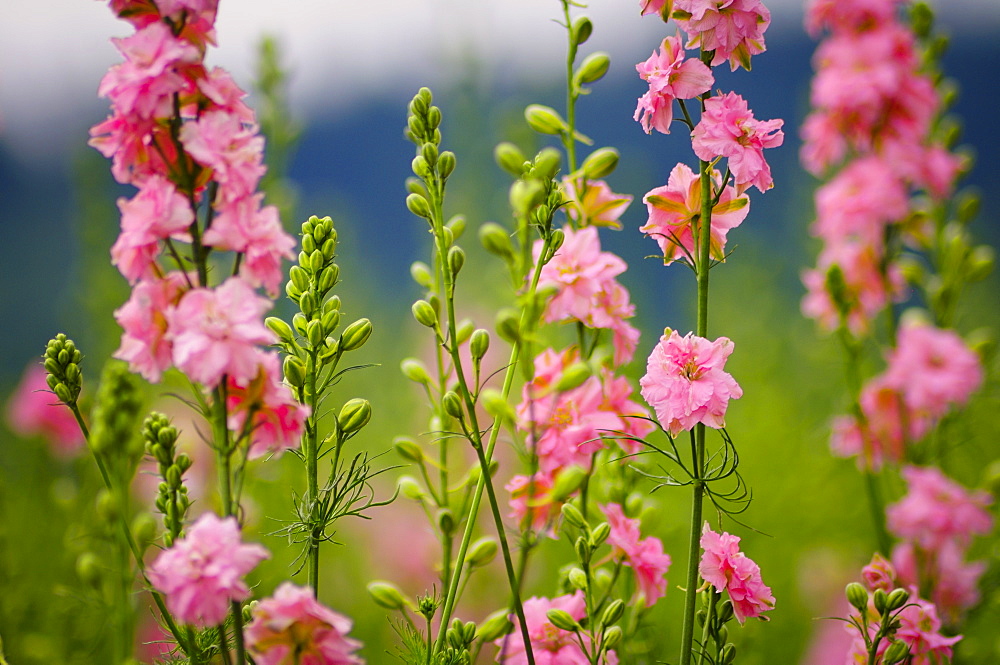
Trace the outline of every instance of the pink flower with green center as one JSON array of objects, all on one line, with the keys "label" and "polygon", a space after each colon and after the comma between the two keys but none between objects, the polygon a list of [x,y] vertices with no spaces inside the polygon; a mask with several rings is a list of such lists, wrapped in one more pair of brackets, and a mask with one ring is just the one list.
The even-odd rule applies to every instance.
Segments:
[{"label": "pink flower with green center", "polygon": [[718,592],[727,591],[733,604],[734,614],[741,625],[747,618],[761,616],[763,612],[773,609],[775,600],[770,588],[763,583],[758,565],[739,550],[740,538],[726,533],[719,534],[711,530],[706,522],[700,542],[701,547],[704,551],[699,566],[699,573],[703,579],[714,587]]},{"label": "pink flower with green center", "polygon": [[[638,229],[657,241],[663,253],[665,264],[680,259],[686,259],[692,263],[699,253],[694,241],[695,232],[700,232],[701,198],[701,186],[699,177],[685,164],[678,163],[670,173],[667,185],[653,189],[643,199],[647,206],[649,216],[647,223]],[[717,203],[712,208],[710,257],[716,260],[725,260],[725,247],[728,231],[741,224],[749,212],[749,196],[738,195],[733,187],[727,186],[722,192]],[[721,184],[721,174],[713,169],[712,178],[716,191]]]},{"label": "pink flower with green center", "polygon": [[352,653],[361,647],[361,643],[346,636],[352,626],[351,620],[319,603],[314,597],[311,589],[286,582],[277,588],[273,596],[257,603],[253,610],[251,623],[246,627],[245,634],[247,647],[258,665],[360,665],[365,661]]},{"label": "pink flower with green center", "polygon": [[684,16],[676,21],[689,38],[686,48],[699,48],[703,51],[715,51],[711,65],[716,66],[729,59],[732,71],[740,66],[749,71],[751,67],[749,57],[762,53],[766,49],[764,34],[770,24],[770,12],[760,0],[675,0],[675,15]]},{"label": "pink flower with green center", "polygon": [[782,120],[759,121],[755,119],[745,100],[734,92],[721,97],[716,96],[706,100],[704,113],[692,133],[692,145],[695,153],[701,160],[711,161],[719,157],[727,157],[738,193],[742,193],[748,186],[755,186],[763,192],[774,186],[770,168],[763,155],[763,149],[780,146],[783,142]]},{"label": "pink flower with green center", "polygon": [[641,123],[647,135],[654,128],[662,133],[669,134],[669,127],[673,117],[673,100],[678,99],[691,99],[711,89],[714,79],[709,68],[698,59],[685,59],[685,51],[678,36],[664,38],[659,52],[655,52],[645,61],[636,65],[640,77],[649,83],[649,90],[640,98],[633,118]]},{"label": "pink flower with green center", "polygon": [[664,331],[670,333],[663,335],[648,359],[646,374],[640,379],[641,395],[654,410],[661,425],[674,436],[701,423],[717,429],[724,427],[726,410],[730,399],[738,399],[743,393],[739,385],[723,368],[733,349],[733,343],[724,336],[713,342],[690,333],[683,338],[674,331]]}]

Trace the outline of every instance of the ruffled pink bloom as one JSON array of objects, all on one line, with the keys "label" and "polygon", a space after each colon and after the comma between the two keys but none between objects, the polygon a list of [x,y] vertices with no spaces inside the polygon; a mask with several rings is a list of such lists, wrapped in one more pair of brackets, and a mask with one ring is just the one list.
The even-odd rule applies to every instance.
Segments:
[{"label": "ruffled pink bloom", "polygon": [[295,400],[288,386],[282,382],[282,371],[280,361],[275,352],[258,352],[258,373],[253,380],[244,384],[230,379],[227,391],[228,421],[229,428],[235,432],[248,431],[250,443],[247,457],[253,460],[271,452],[279,456],[284,450],[298,448],[305,426],[305,421],[310,412],[309,407],[301,404]]},{"label": "ruffled pink bloom", "polygon": [[934,605],[924,600],[911,598],[907,606],[898,613],[897,617],[900,622],[900,626],[896,633],[896,638],[904,642],[909,648],[912,665],[932,665],[948,661],[953,655],[953,645],[960,641],[963,636],[946,637],[940,633],[942,625]]},{"label": "ruffled pink bloom", "polygon": [[914,544],[906,542],[896,545],[892,552],[892,561],[898,571],[900,584],[917,589],[924,582],[931,590],[930,599],[949,624],[954,625],[960,621],[964,612],[979,603],[980,597],[978,585],[988,566],[984,561],[967,562],[960,547],[955,542],[948,542],[934,552],[926,552],[918,549]]},{"label": "ruffled pink bloom", "polygon": [[274,297],[285,279],[281,264],[281,258],[292,259],[295,240],[283,230],[276,206],[261,207],[263,194],[256,194],[227,202],[218,207],[218,213],[211,226],[204,234],[203,240],[206,245],[245,254],[239,273],[252,285],[264,287]]},{"label": "ruffled pink bloom", "polygon": [[241,602],[250,596],[250,591],[242,578],[270,554],[258,544],[244,544],[241,540],[239,525],[234,517],[222,518],[207,512],[188,529],[186,535],[160,554],[148,569],[148,576],[153,587],[165,595],[168,608],[175,618],[181,622],[199,627],[213,626],[222,623],[230,608],[230,602]]},{"label": "ruffled pink bloom", "polygon": [[805,25],[810,34],[815,36],[825,29],[835,32],[859,32],[875,28],[895,20],[897,7],[904,0],[810,0],[806,7]]},{"label": "ruffled pink bloom", "polygon": [[[639,440],[656,428],[647,418],[647,412],[644,406],[632,400],[634,390],[632,385],[627,378],[614,375],[609,369],[604,369],[601,376],[604,397],[600,410],[617,414],[621,420],[620,432]],[[643,449],[643,444],[632,440],[616,438],[617,443],[626,453],[635,454]]]},{"label": "ruffled pink bloom", "polygon": [[671,557],[664,553],[662,543],[658,538],[651,536],[640,540],[640,520],[627,518],[618,504],[609,504],[601,507],[611,528],[608,541],[616,558],[622,558],[625,564],[633,569],[639,593],[646,607],[651,607],[666,594],[666,574],[671,563]]},{"label": "ruffled pink bloom", "polygon": [[188,154],[203,166],[213,169],[213,178],[221,185],[215,204],[219,206],[253,195],[266,169],[263,164],[264,139],[256,133],[256,128],[244,126],[238,116],[223,110],[212,110],[201,115],[197,121],[185,123],[178,135]]},{"label": "ruffled pink bloom", "polygon": [[190,75],[184,70],[199,63],[201,58],[198,49],[187,42],[174,36],[168,26],[162,22],[155,22],[143,27],[130,37],[112,40],[125,59],[123,63],[112,67],[102,80],[98,89],[99,96],[109,98],[116,110],[122,114],[144,119],[169,117],[173,112],[173,95],[191,88]]},{"label": "ruffled pink bloom", "polygon": [[691,99],[711,89],[714,79],[709,68],[697,58],[685,59],[685,51],[678,36],[664,38],[659,51],[655,51],[647,60],[635,66],[641,78],[649,83],[649,90],[640,98],[633,118],[641,123],[647,135],[654,128],[662,133],[669,134],[669,127],[673,117],[673,99]]},{"label": "ruffled pink bloom", "polygon": [[596,294],[587,318],[582,321],[590,328],[611,329],[613,336],[612,342],[614,353],[613,361],[615,366],[619,367],[631,361],[641,333],[626,321],[635,315],[635,306],[630,301],[630,293],[616,280],[610,280],[605,284],[603,289]]},{"label": "ruffled pink bloom", "polygon": [[[580,648],[574,633],[557,628],[548,621],[547,612],[552,609],[563,610],[576,620],[582,619],[586,613],[586,603],[582,592],[578,591],[571,595],[565,595],[552,599],[533,597],[524,601],[523,606],[527,629],[536,665],[590,665],[590,661]],[[506,637],[496,640],[495,644],[503,654],[503,660],[496,661],[505,665],[524,665],[528,663],[524,642],[517,618],[512,615],[511,619],[515,625],[513,632]],[[607,656],[607,665],[617,665],[618,660],[614,651],[608,651]]]},{"label": "ruffled pink bloom", "polygon": [[179,191],[171,181],[160,175],[153,175],[143,181],[137,194],[130,200],[119,198],[117,204],[121,213],[121,233],[111,249],[112,264],[117,266],[121,273],[133,284],[140,279],[149,279],[156,277],[155,261],[160,252],[160,242],[172,236],[182,240],[188,237],[187,231],[195,218],[188,199]]},{"label": "ruffled pink bloom", "polygon": [[215,289],[198,288],[188,291],[180,300],[175,308],[167,311],[169,338],[173,344],[173,358],[175,365],[192,379],[210,388],[217,386],[224,376],[244,385],[257,377],[259,366],[257,346],[275,343],[274,334],[264,326],[261,316],[272,307],[270,301],[257,295],[247,283],[238,277],[231,277]]},{"label": "ruffled pink bloom", "polygon": [[700,542],[701,547],[704,551],[699,566],[700,576],[719,592],[727,591],[732,601],[736,618],[742,625],[748,617],[760,617],[763,612],[773,609],[775,600],[770,588],[764,584],[761,578],[759,566],[739,550],[740,538],[726,533],[719,534],[709,529],[706,522]]},{"label": "ruffled pink bloom", "polygon": [[986,535],[992,530],[993,520],[986,508],[991,504],[989,493],[981,491],[970,491],[949,479],[938,468],[907,466],[901,472],[909,491],[900,501],[887,507],[886,511],[888,528],[895,537],[911,541],[928,551],[936,551],[950,541],[965,547],[974,535]]},{"label": "ruffled pink bloom", "polygon": [[732,71],[740,66],[749,71],[751,67],[749,57],[762,53],[766,48],[763,34],[770,24],[770,12],[760,0],[675,0],[674,12],[682,12],[691,16],[684,18],[678,18],[677,23],[689,37],[687,48],[699,47],[704,51],[715,51],[711,65],[716,66],[729,59]]},{"label": "ruffled pink bloom", "polygon": [[897,575],[896,571],[891,562],[886,559],[879,553],[875,553],[870,563],[862,569],[862,575],[863,581],[870,591],[878,589],[888,592],[897,587],[896,581]]},{"label": "ruffled pink bloom", "polygon": [[553,538],[557,537],[553,527],[560,513],[562,503],[555,501],[552,490],[555,484],[554,473],[537,472],[532,476],[516,475],[504,486],[511,496],[508,504],[511,510],[508,517],[516,520],[518,524],[528,523],[529,528],[538,533],[545,533]]},{"label": "ruffled pink bloom", "polygon": [[739,399],[744,392],[731,376],[723,368],[734,347],[729,338],[721,337],[713,342],[690,333],[682,338],[674,330],[668,335],[663,335],[648,359],[646,374],[640,379],[641,393],[646,402],[652,406],[661,425],[674,436],[700,422],[717,429],[724,427],[726,410],[730,399]]},{"label": "ruffled pink bloom", "polygon": [[879,247],[884,243],[885,230],[890,224],[902,221],[909,214],[909,195],[904,183],[887,162],[875,156],[868,156],[853,161],[827,183],[817,189],[815,196],[817,216],[812,232],[829,244],[838,244],[850,240],[857,240],[868,246]]},{"label": "ruffled pink bloom", "polygon": [[660,14],[665,20],[670,17],[663,15],[664,11],[668,11],[672,3],[667,0],[638,0],[641,8],[641,15],[655,14]]},{"label": "ruffled pink bloom", "polygon": [[215,109],[222,110],[228,114],[237,118],[243,123],[250,125],[256,125],[255,112],[243,101],[247,93],[238,86],[227,71],[219,67],[215,67],[206,72],[205,76],[197,80],[198,90],[214,105]]},{"label": "ruffled pink bloom", "polygon": [[47,372],[41,365],[33,364],[26,369],[21,380],[7,404],[6,413],[7,422],[13,432],[22,436],[40,436],[51,444],[53,452],[62,457],[68,457],[76,454],[85,446],[85,440],[79,426],[71,412],[52,392],[46,381]]},{"label": "ruffled pink bloom", "polygon": [[169,334],[168,317],[188,285],[183,273],[173,271],[160,280],[139,282],[133,289],[130,299],[114,313],[115,319],[123,329],[120,346],[113,356],[129,363],[129,368],[153,383],[158,383],[163,372],[173,364],[173,344]]},{"label": "ruffled pink bloom", "polygon": [[567,201],[565,208],[567,215],[580,226],[602,226],[616,228],[622,227],[619,219],[634,199],[631,195],[614,194],[604,181],[587,180],[582,189],[582,193],[577,191],[578,180],[564,176],[562,183]]},{"label": "ruffled pink bloom", "polygon": [[247,647],[258,665],[361,665],[364,661],[352,653],[361,647],[361,642],[347,637],[353,624],[349,618],[331,610],[318,602],[310,589],[286,582],[277,588],[273,596],[258,602],[252,613],[252,620],[245,630]]},{"label": "ruffled pink bloom", "polygon": [[[667,185],[656,188],[647,193],[644,198],[649,214],[648,221],[639,230],[657,241],[663,253],[665,263],[686,258],[690,264],[699,253],[694,244],[694,232],[700,229],[701,201],[701,189],[699,177],[685,164],[678,163],[670,173]],[[727,186],[722,192],[717,203],[712,208],[710,257],[716,260],[725,260],[725,246],[728,232],[742,223],[749,211],[749,196],[739,195],[733,187]],[[721,185],[721,173],[712,170],[713,188],[716,192]]]},{"label": "ruffled pink bloom", "polygon": [[718,157],[726,157],[739,194],[751,185],[763,192],[774,186],[770,168],[763,156],[763,149],[777,147],[783,143],[782,120],[756,121],[742,96],[729,92],[726,96],[709,98],[705,103],[705,111],[692,133],[692,144],[695,154],[704,161],[711,161]]},{"label": "ruffled pink bloom", "polygon": [[962,340],[954,331],[940,329],[928,324],[905,322],[899,330],[896,348],[888,356],[887,380],[901,392],[908,406],[919,414],[935,417],[943,416],[951,406],[962,406],[983,382],[983,371],[977,354],[968,348]]},{"label": "ruffled pink bloom", "polygon": [[[571,318],[583,321],[589,317],[595,297],[605,289],[607,283],[623,272],[627,266],[621,258],[609,252],[602,252],[596,227],[588,227],[577,231],[564,227],[565,240],[553,259],[542,268],[538,288],[555,288],[559,291],[550,301],[546,309],[545,320],[550,322]],[[536,241],[534,249],[536,259],[541,250],[541,241]]]}]

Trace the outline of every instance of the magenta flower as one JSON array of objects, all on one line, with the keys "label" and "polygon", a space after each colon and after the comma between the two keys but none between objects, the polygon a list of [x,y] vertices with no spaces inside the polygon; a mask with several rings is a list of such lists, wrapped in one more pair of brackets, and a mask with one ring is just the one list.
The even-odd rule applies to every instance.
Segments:
[{"label": "magenta flower", "polygon": [[635,66],[641,78],[649,83],[649,90],[640,98],[633,118],[641,123],[647,135],[654,128],[662,133],[669,134],[669,127],[673,117],[673,99],[691,99],[711,89],[714,79],[709,68],[698,59],[685,59],[685,52],[678,35],[664,39],[658,52],[654,51],[652,55],[645,61]]},{"label": "magenta flower", "polygon": [[253,610],[252,620],[245,630],[247,647],[258,665],[361,665],[364,661],[352,653],[361,647],[361,643],[346,636],[353,624],[350,619],[325,607],[314,598],[311,589],[286,582],[279,586],[272,597],[259,601]]},{"label": "magenta flower", "polygon": [[687,48],[699,47],[704,51],[715,51],[711,65],[716,66],[729,59],[732,71],[740,66],[749,71],[751,67],[749,57],[762,53],[766,48],[763,35],[770,23],[770,12],[760,0],[675,0],[675,11],[687,17],[677,19],[677,23],[689,37]]},{"label": "magenta flower", "polygon": [[242,544],[239,525],[234,517],[220,518],[212,513],[205,513],[191,526],[184,537],[176,541],[170,549],[162,551],[147,571],[152,586],[165,595],[168,609],[181,622],[199,627],[219,625],[228,613],[231,602],[242,602],[251,594],[242,577],[270,555],[260,544]]},{"label": "magenta flower", "polygon": [[738,399],[744,393],[736,381],[723,368],[734,347],[728,338],[722,337],[713,342],[690,333],[682,338],[674,331],[662,337],[648,359],[646,374],[640,379],[641,395],[655,411],[660,424],[674,436],[685,430],[689,430],[698,422],[717,429],[724,427],[726,410],[730,399]]},{"label": "magenta flower", "polygon": [[139,282],[133,289],[130,299],[114,313],[115,319],[123,329],[120,345],[114,356],[129,363],[129,368],[153,383],[158,383],[163,374],[173,363],[173,345],[168,332],[168,316],[188,286],[183,273],[173,271],[160,280]]},{"label": "magenta flower", "polygon": [[993,520],[986,508],[991,504],[989,493],[981,491],[970,491],[948,478],[938,468],[907,466],[900,472],[907,483],[908,493],[900,501],[886,508],[887,525],[891,533],[899,538],[911,541],[928,551],[935,551],[951,540],[965,547],[974,535],[986,535],[992,530]]},{"label": "magenta flower", "polygon": [[704,551],[699,566],[700,576],[719,592],[726,590],[729,594],[737,620],[742,624],[749,617],[759,617],[763,612],[773,609],[775,600],[769,587],[764,584],[761,578],[759,566],[739,550],[740,538],[726,533],[719,534],[709,529],[706,522],[700,542],[701,547]]},{"label": "magenta flower", "polygon": [[774,186],[770,168],[763,156],[763,149],[777,147],[783,143],[782,120],[756,121],[743,98],[734,92],[721,97],[712,97],[706,100],[704,113],[692,133],[692,145],[695,153],[701,160],[711,161],[718,157],[726,157],[738,192],[742,193],[751,184],[763,192]]},{"label": "magenta flower", "polygon": [[273,333],[263,325],[262,316],[272,306],[270,301],[257,295],[249,285],[238,277],[231,277],[215,289],[197,288],[186,292],[175,308],[166,311],[170,337],[173,343],[173,358],[175,365],[192,379],[210,388],[215,388],[225,375],[239,383],[251,382],[257,375],[259,364],[257,346],[275,342]]},{"label": "magenta flower", "polygon": [[611,528],[608,542],[616,559],[622,559],[626,565],[633,569],[638,589],[637,593],[647,608],[652,606],[666,594],[666,574],[671,563],[671,557],[663,552],[662,542],[658,538],[651,536],[640,540],[640,520],[627,518],[618,504],[609,504],[601,507]]},{"label": "magenta flower", "polygon": [[[657,241],[663,253],[665,263],[685,258],[692,263],[698,252],[694,242],[694,234],[696,230],[700,233],[701,195],[700,179],[686,164],[678,163],[670,173],[667,185],[652,189],[643,199],[647,206],[649,219],[639,230]],[[749,196],[739,195],[733,187],[726,186],[712,209],[710,257],[716,260],[725,260],[725,247],[728,231],[741,224],[749,212]],[[715,191],[721,186],[721,174],[713,169],[712,176]]]},{"label": "magenta flower", "polygon": [[6,409],[6,420],[12,431],[22,436],[40,436],[50,444],[53,452],[61,457],[73,456],[84,448],[85,440],[79,426],[71,412],[52,392],[46,381],[47,372],[41,365],[35,364],[26,368],[21,380],[11,396]]}]

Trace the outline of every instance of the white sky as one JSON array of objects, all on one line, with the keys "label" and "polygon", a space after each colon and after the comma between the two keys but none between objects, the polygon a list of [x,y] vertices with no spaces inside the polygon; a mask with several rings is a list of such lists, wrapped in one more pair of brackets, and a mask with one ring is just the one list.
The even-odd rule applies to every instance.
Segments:
[{"label": "white sky", "polygon": [[[259,37],[267,32],[279,37],[292,78],[291,97],[296,114],[307,117],[320,106],[334,109],[391,87],[402,86],[408,91],[422,84],[435,85],[457,71],[455,60],[471,56],[494,67],[493,74],[526,80],[549,77],[564,67],[565,33],[550,20],[562,12],[558,0],[235,0],[222,0],[217,27],[219,47],[210,51],[209,62],[227,67],[244,89],[250,87]],[[113,17],[105,2],[89,0],[0,0],[0,137],[18,153],[42,156],[63,142],[81,108],[94,109],[97,85],[107,68],[121,59],[107,38],[131,34],[131,27]],[[595,32],[585,51],[608,50],[614,62],[634,63],[646,58],[664,34],[664,25],[652,17],[638,17],[638,0],[592,0],[586,13],[595,21]],[[953,26],[995,34],[1000,28],[1000,0],[949,0],[948,20]],[[800,0],[769,0],[773,16],[770,39],[787,30],[801,31]]]}]

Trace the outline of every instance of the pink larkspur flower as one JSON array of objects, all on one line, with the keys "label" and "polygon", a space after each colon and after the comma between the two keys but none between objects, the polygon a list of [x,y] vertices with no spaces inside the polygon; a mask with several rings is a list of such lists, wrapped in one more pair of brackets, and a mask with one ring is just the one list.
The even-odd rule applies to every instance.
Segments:
[{"label": "pink larkspur flower", "polygon": [[669,18],[668,14],[673,3],[669,0],[639,0],[641,11],[640,15],[657,14],[661,15],[665,20]]},{"label": "pink larkspur flower", "polygon": [[215,204],[231,202],[254,194],[258,184],[266,169],[263,164],[264,139],[257,134],[254,127],[244,125],[238,116],[224,110],[212,110],[201,115],[197,121],[185,123],[178,136],[188,154],[202,165],[213,169],[213,179],[221,185]]},{"label": "pink larkspur flower", "polygon": [[940,633],[942,626],[934,604],[918,598],[911,600],[897,615],[900,625],[895,636],[909,647],[912,665],[930,665],[947,661],[953,654],[953,646],[964,637],[960,635],[946,637]]},{"label": "pink larkspur flower", "polygon": [[160,254],[160,242],[171,237],[182,239],[188,238],[188,230],[195,217],[188,200],[165,176],[153,175],[141,182],[140,191],[130,200],[119,198],[117,204],[121,213],[121,233],[111,249],[112,264],[133,284],[140,279],[150,279],[156,276],[155,258]]},{"label": "pink larkspur flower", "polygon": [[[590,661],[580,647],[573,632],[558,629],[547,619],[547,612],[552,609],[563,610],[576,620],[582,619],[586,613],[586,603],[582,592],[577,590],[574,594],[561,596],[553,599],[533,597],[524,601],[523,608],[529,637],[536,665],[590,665]],[[503,653],[503,660],[496,661],[505,665],[528,665],[524,642],[517,618],[512,616],[515,628],[509,636],[496,640],[495,644],[500,649],[507,648]],[[618,661],[615,651],[608,651],[606,658],[607,665],[617,665]],[[589,638],[585,638],[585,643],[589,642]]]},{"label": "pink larkspur flower", "polygon": [[989,495],[983,491],[970,491],[948,478],[938,468],[907,466],[900,472],[907,483],[908,493],[900,501],[887,507],[886,512],[888,528],[895,537],[914,542],[925,550],[936,551],[950,541],[966,546],[974,535],[985,535],[991,531],[993,522],[987,508],[991,503]]},{"label": "pink larkspur flower", "polygon": [[[583,321],[589,316],[594,299],[605,287],[607,283],[625,270],[627,266],[621,258],[609,252],[602,252],[596,227],[588,227],[577,231],[564,227],[565,240],[553,259],[543,267],[540,275],[539,288],[555,287],[559,292],[549,301],[544,319],[549,322],[572,318]],[[542,241],[537,241],[534,248],[536,254],[540,253]]]},{"label": "pink larkspur flower", "polygon": [[747,618],[761,616],[763,612],[773,609],[775,600],[770,588],[764,584],[761,578],[759,566],[739,550],[740,538],[726,533],[719,534],[709,529],[706,522],[700,542],[701,547],[704,551],[699,566],[700,576],[719,592],[727,591],[732,601],[735,616],[742,625]]},{"label": "pink larkspur flower", "polygon": [[268,345],[275,341],[274,334],[263,325],[262,316],[272,306],[270,301],[257,295],[247,283],[238,277],[231,277],[215,289],[198,288],[187,291],[175,307],[167,311],[169,337],[173,344],[173,362],[192,379],[210,388],[216,387],[225,375],[239,383],[247,383],[257,376],[259,365],[256,345]]},{"label": "pink larkspur flower", "polygon": [[886,161],[875,156],[869,156],[854,160],[827,183],[817,189],[815,197],[817,216],[812,232],[829,244],[841,243],[848,239],[854,239],[871,246],[880,246],[884,241],[886,226],[900,222],[909,212],[909,194],[903,181]]},{"label": "pink larkspur flower", "polygon": [[538,533],[545,533],[553,538],[557,537],[553,527],[560,514],[561,502],[555,501],[552,490],[555,484],[554,473],[538,472],[532,476],[516,475],[504,487],[510,494],[509,506],[511,510],[508,516],[521,524],[527,523],[528,527]]},{"label": "pink larkspur flower", "polygon": [[876,552],[873,556],[872,561],[862,569],[862,577],[869,590],[873,591],[877,589],[881,589],[888,593],[897,587],[896,581],[897,575],[896,570],[891,562]]},{"label": "pink larkspur flower", "polygon": [[683,13],[687,18],[677,18],[677,23],[689,37],[687,48],[699,47],[704,51],[715,51],[711,65],[716,66],[729,59],[732,71],[741,66],[748,71],[750,67],[750,57],[764,52],[766,47],[763,35],[770,23],[770,12],[760,0],[675,0],[675,10]]},{"label": "pink larkspur flower", "polygon": [[906,542],[896,545],[892,552],[892,561],[899,573],[900,584],[916,588],[923,582],[931,589],[930,598],[947,623],[954,626],[959,623],[965,611],[977,605],[980,600],[979,583],[987,568],[986,561],[966,562],[962,547],[950,540],[932,553],[921,550],[912,543]]},{"label": "pink larkspur flower", "polygon": [[206,72],[205,76],[197,80],[197,88],[215,107],[238,119],[243,123],[250,125],[256,125],[255,112],[243,101],[247,93],[238,86],[227,71],[219,67],[215,67]]},{"label": "pink larkspur flower", "polygon": [[733,349],[733,343],[724,336],[713,342],[690,333],[682,338],[674,330],[662,337],[648,359],[646,374],[640,379],[641,393],[646,402],[652,406],[661,425],[674,436],[700,422],[717,429],[724,426],[729,399],[738,399],[743,393],[739,385],[723,368]]},{"label": "pink larkspur flower", "polygon": [[806,27],[811,35],[816,36],[821,30],[826,29],[836,32],[859,32],[871,29],[893,21],[898,6],[904,0],[811,0],[807,3],[805,21]]},{"label": "pink larkspur flower", "polygon": [[954,331],[939,329],[929,324],[907,321],[900,327],[896,348],[888,355],[887,380],[901,392],[908,406],[918,413],[938,417],[944,415],[951,406],[960,406],[966,403],[971,395],[983,383],[983,371],[977,354],[966,346],[962,339]]},{"label": "pink larkspur flower", "polygon": [[46,381],[47,371],[39,364],[28,366],[7,405],[6,412],[6,420],[12,431],[22,436],[39,435],[51,444],[53,452],[60,456],[72,456],[84,448],[85,440],[79,426],[71,411],[53,394]]},{"label": "pink larkspur flower", "polygon": [[783,142],[782,120],[756,121],[744,98],[734,93],[728,95],[711,97],[705,103],[705,111],[692,133],[692,144],[695,154],[702,160],[711,161],[718,157],[726,157],[739,193],[751,185],[763,192],[774,186],[770,168],[763,155],[763,149],[780,146]]},{"label": "pink larkspur flower", "polygon": [[[655,188],[646,194],[643,200],[647,206],[649,216],[646,224],[640,227],[640,231],[656,240],[663,252],[665,263],[697,256],[697,249],[694,245],[694,231],[700,228],[701,204],[701,189],[699,177],[685,164],[679,163],[671,170],[667,185]],[[722,192],[717,203],[712,207],[710,256],[716,260],[725,260],[725,246],[728,232],[742,223],[749,211],[749,196],[739,195],[733,187],[727,186]],[[713,169],[712,177],[716,191],[721,184],[721,174]]]},{"label": "pink larkspur flower", "polygon": [[658,53],[656,50],[646,61],[635,65],[640,77],[649,83],[649,89],[639,100],[634,116],[635,121],[640,121],[645,132],[649,134],[654,128],[661,133],[669,134],[669,127],[673,117],[673,99],[691,99],[711,89],[714,79],[709,68],[697,58],[685,59],[685,51],[678,36],[664,38]]},{"label": "pink larkspur flower", "polygon": [[247,647],[258,665],[360,665],[365,661],[352,653],[361,647],[360,641],[346,637],[352,626],[351,620],[319,603],[314,597],[311,589],[286,582],[277,588],[273,596],[259,601],[253,609],[251,622],[245,632]]},{"label": "pink larkspur flower", "polygon": [[619,219],[633,200],[632,196],[613,193],[608,185],[602,180],[595,181],[587,180],[583,183],[582,193],[578,191],[577,185],[580,184],[575,178],[563,177],[562,184],[567,202],[565,208],[567,215],[580,226],[602,226],[616,228],[622,227]]},{"label": "pink larkspur flower", "polygon": [[231,378],[227,390],[228,424],[231,431],[242,432],[245,428],[249,434],[250,446],[247,454],[250,459],[258,458],[268,453],[280,454],[285,450],[297,448],[305,428],[305,421],[310,412],[309,407],[301,404],[295,400],[288,386],[282,382],[281,362],[275,352],[258,352],[259,365],[257,375],[250,382],[243,384]]},{"label": "pink larkspur flower", "polygon": [[169,330],[168,317],[187,287],[187,283],[183,272],[170,272],[162,280],[140,281],[133,289],[130,299],[114,313],[115,319],[123,329],[120,345],[114,356],[129,363],[129,368],[153,383],[159,382],[163,372],[173,364],[173,346]]},{"label": "pink larkspur flower", "polygon": [[651,536],[644,539],[640,538],[640,520],[627,518],[618,504],[609,504],[601,507],[608,520],[611,530],[607,541],[612,548],[614,556],[622,558],[627,566],[633,569],[638,589],[638,593],[644,601],[645,607],[651,607],[666,594],[666,574],[671,563],[671,557],[664,553],[662,543],[658,538]]},{"label": "pink larkspur flower", "polygon": [[168,608],[178,621],[200,627],[219,625],[229,612],[231,602],[241,602],[250,596],[250,591],[242,578],[270,554],[258,544],[246,544],[242,542],[238,523],[234,517],[221,518],[211,513],[206,513],[191,526],[184,537],[176,541],[171,548],[161,552],[147,571],[153,587],[164,594]]}]

